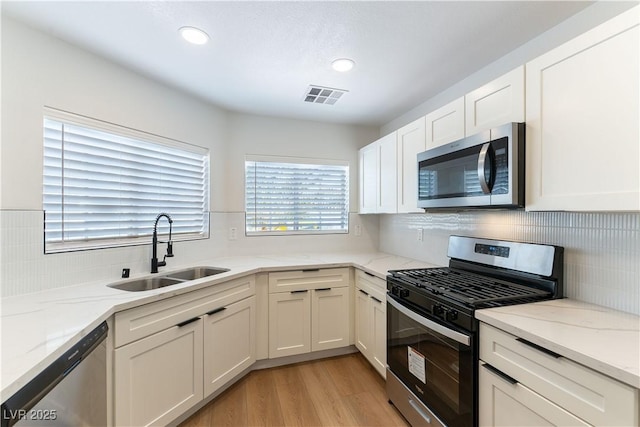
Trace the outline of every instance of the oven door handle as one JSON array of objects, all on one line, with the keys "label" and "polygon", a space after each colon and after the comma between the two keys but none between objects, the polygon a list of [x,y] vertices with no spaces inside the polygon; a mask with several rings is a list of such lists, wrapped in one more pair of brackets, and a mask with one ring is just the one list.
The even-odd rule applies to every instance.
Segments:
[{"label": "oven door handle", "polygon": [[453,330],[438,323],[432,321],[416,313],[400,304],[393,298],[387,294],[387,302],[404,315],[410,318],[423,326],[432,330],[463,345],[470,346],[470,336]]}]

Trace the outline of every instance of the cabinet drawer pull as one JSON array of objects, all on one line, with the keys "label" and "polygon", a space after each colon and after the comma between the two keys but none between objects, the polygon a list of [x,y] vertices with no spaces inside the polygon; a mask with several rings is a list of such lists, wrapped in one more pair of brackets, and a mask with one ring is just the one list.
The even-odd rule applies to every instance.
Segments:
[{"label": "cabinet drawer pull", "polygon": [[485,368],[496,375],[500,377],[506,381],[514,385],[518,384],[517,380],[489,364],[486,363],[482,365]]},{"label": "cabinet drawer pull", "polygon": [[373,296],[370,296],[373,300],[380,304],[382,303],[382,301]]},{"label": "cabinet drawer pull", "polygon": [[321,270],[318,268],[315,269],[303,269],[302,271],[303,273],[312,272],[317,272]]},{"label": "cabinet drawer pull", "polygon": [[199,317],[195,317],[195,318],[190,319],[182,322],[176,325],[178,327],[182,327],[194,322],[198,321],[200,319]]},{"label": "cabinet drawer pull", "polygon": [[521,338],[516,338],[516,341],[520,342],[539,351],[557,359],[562,357],[562,355],[561,355],[529,341],[525,339]]},{"label": "cabinet drawer pull", "polygon": [[369,294],[365,291],[361,289],[357,289],[360,290],[358,291],[367,296],[369,296]]},{"label": "cabinet drawer pull", "polygon": [[318,288],[320,289],[316,289],[316,291],[328,291],[332,289],[333,288]]},{"label": "cabinet drawer pull", "polygon": [[208,312],[206,314],[210,316],[223,311],[226,310],[226,307],[222,307],[215,309]]},{"label": "cabinet drawer pull", "polygon": [[362,271],[367,275],[372,277],[376,277],[375,275],[366,271]]},{"label": "cabinet drawer pull", "polygon": [[304,293],[308,292],[308,290],[294,290],[296,291],[292,291],[289,293],[293,294]]}]

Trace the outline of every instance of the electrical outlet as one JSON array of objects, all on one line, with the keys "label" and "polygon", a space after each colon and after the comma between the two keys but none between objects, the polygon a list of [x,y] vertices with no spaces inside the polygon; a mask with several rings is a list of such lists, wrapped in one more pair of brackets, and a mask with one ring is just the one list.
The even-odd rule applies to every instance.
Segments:
[{"label": "electrical outlet", "polygon": [[423,230],[422,228],[418,228],[417,231],[417,241],[422,242],[423,240]]},{"label": "electrical outlet", "polygon": [[230,227],[229,230],[229,240],[236,240],[237,238],[237,228],[235,227]]},{"label": "electrical outlet", "polygon": [[361,226],[362,225],[358,224],[356,225],[355,226],[355,236],[361,236],[362,232]]}]

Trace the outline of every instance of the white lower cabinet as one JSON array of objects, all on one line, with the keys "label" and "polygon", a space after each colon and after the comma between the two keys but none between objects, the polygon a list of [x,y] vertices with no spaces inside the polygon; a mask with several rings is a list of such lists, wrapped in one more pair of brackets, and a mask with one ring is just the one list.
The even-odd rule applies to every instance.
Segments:
[{"label": "white lower cabinet", "polygon": [[153,303],[116,313],[115,318],[114,382],[113,386],[115,426],[127,426],[167,425],[254,363],[256,359],[255,334],[256,325],[255,276],[247,276]]},{"label": "white lower cabinet", "polygon": [[254,296],[222,308],[223,309],[204,316],[204,397],[208,396],[253,364],[256,359],[255,318],[256,312],[256,297]]},{"label": "white lower cabinet", "polygon": [[203,384],[202,380],[203,364],[203,339],[202,320],[198,318],[194,322],[181,326],[176,326],[116,349],[114,358],[115,370],[114,398],[115,402],[115,426],[128,426],[165,425],[203,399]]},{"label": "white lower cabinet", "polygon": [[537,426],[586,425],[609,426],[637,426],[639,422],[639,390],[624,384],[533,343],[481,322],[480,329],[479,403],[479,420],[481,426]]},{"label": "white lower cabinet", "polygon": [[480,413],[479,426],[486,426],[506,427],[521,426],[588,426],[588,424],[528,388],[517,383],[512,383],[499,375],[491,371],[481,362],[479,368],[479,399]]},{"label": "white lower cabinet", "polygon": [[311,351],[317,351],[349,346],[349,310],[350,304],[349,291],[349,287],[343,287],[339,288],[330,288],[312,290],[311,309],[312,318],[311,323]]},{"label": "white lower cabinet", "polygon": [[310,295],[308,290],[293,291],[269,294],[269,358],[279,357],[305,353],[311,351],[311,318]]},{"label": "white lower cabinet", "polygon": [[355,336],[356,346],[365,357],[380,374],[381,376],[386,377],[386,284],[383,280],[361,271],[357,269],[356,274]]},{"label": "white lower cabinet", "polygon": [[274,358],[348,346],[350,341],[350,311],[349,268],[304,270],[294,272],[270,273],[269,316],[269,358]]}]

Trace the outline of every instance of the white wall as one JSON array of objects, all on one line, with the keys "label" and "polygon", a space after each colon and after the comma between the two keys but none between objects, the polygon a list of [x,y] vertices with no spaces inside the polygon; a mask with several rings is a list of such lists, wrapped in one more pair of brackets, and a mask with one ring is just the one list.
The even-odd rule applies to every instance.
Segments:
[{"label": "white wall", "polygon": [[355,212],[358,207],[358,149],[377,139],[378,127],[363,127],[279,118],[270,118],[240,114],[229,114],[229,142],[226,175],[229,180],[228,211],[244,211],[244,162],[246,154],[261,155],[278,155],[348,161],[350,168],[350,211]]},{"label": "white wall", "polygon": [[[351,167],[351,211],[357,210],[357,149],[377,138],[378,128],[328,124],[264,117],[232,113],[154,81],[80,49],[27,27],[3,15],[2,20],[2,119],[0,159],[0,292],[6,296],[90,282],[118,280],[122,268],[130,268],[133,275],[149,274],[150,245],[47,255],[43,254],[42,171],[42,128],[43,106],[49,106],[209,148],[211,153],[211,238],[200,241],[174,243],[175,257],[168,262],[173,267],[206,262],[219,256],[342,250],[376,250],[378,243],[378,219],[350,214],[351,232],[344,235],[260,237],[244,237],[244,154],[270,154],[347,160]],[[238,240],[228,240],[228,227],[238,228]],[[354,236],[353,227],[356,223],[362,225],[362,236]]]},{"label": "white wall", "polygon": [[[91,54],[29,28],[3,15],[2,20],[2,159],[1,180],[2,190],[1,209],[42,210],[42,129],[43,107],[49,106],[209,148],[212,154],[211,175],[212,191],[217,194],[222,193],[224,188],[224,168],[227,143],[226,111],[143,77]],[[212,199],[211,209],[224,209],[223,200]]]}]

